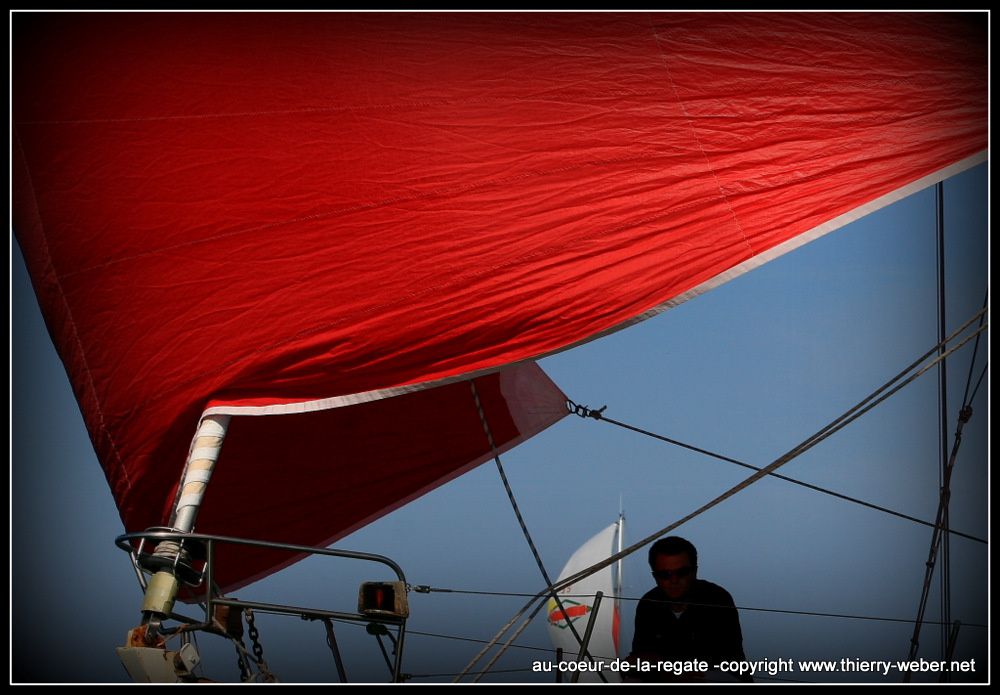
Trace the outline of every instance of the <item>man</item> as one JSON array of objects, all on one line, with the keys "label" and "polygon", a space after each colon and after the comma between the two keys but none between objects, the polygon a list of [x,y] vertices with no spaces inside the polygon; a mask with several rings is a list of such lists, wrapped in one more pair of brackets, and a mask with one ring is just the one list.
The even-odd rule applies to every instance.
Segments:
[{"label": "man", "polygon": [[697,578],[697,549],[688,541],[675,535],[658,540],[649,550],[649,561],[657,586],[643,596],[636,609],[634,638],[630,658],[632,662],[673,662],[674,666],[667,670],[653,668],[649,671],[634,674],[641,680],[688,680],[704,678],[704,672],[688,670],[678,673],[678,662],[704,661],[714,671],[722,661],[745,661],[738,614],[732,596],[720,586]]}]

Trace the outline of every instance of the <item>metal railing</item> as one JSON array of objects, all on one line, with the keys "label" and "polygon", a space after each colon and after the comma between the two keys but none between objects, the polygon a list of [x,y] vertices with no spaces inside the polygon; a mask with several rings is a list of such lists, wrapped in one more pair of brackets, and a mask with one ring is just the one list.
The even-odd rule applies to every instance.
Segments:
[{"label": "metal railing", "polygon": [[[216,606],[225,606],[300,617],[304,619],[335,620],[392,625],[398,629],[395,645],[395,660],[391,666],[392,682],[402,682],[402,658],[406,618],[387,615],[376,616],[229,598],[218,593],[214,580],[216,565],[215,554],[218,545],[234,545],[282,551],[298,555],[317,555],[375,562],[389,567],[403,586],[407,586],[402,569],[392,560],[384,556],[360,552],[215,535],[179,532],[169,528],[152,528],[145,531],[123,534],[115,539],[116,545],[129,554],[141,587],[145,591],[147,584],[145,574],[171,568],[197,598],[199,587],[204,587],[203,603],[205,616],[202,622],[172,612],[169,618],[186,624],[186,630],[202,630],[219,633],[219,627],[213,618]],[[154,558],[152,552],[161,541],[176,541],[182,550],[173,560],[171,567],[160,558],[156,567],[143,563]],[[199,570],[191,560],[193,552],[197,562],[204,562]]]}]

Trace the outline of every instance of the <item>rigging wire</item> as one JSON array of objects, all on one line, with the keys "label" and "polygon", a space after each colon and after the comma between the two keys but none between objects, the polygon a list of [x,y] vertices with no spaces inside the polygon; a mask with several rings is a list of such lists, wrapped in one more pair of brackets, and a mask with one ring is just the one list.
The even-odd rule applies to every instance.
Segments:
[{"label": "rigging wire", "polygon": [[[476,638],[414,630],[408,628],[406,631],[407,638],[414,635],[458,641],[477,643],[487,643],[485,639]],[[554,653],[555,649],[551,647],[541,647],[529,645],[515,644],[512,648],[535,651],[540,651],[550,653]],[[332,622],[356,628],[364,628],[364,625],[355,621],[336,618],[331,618]]]},{"label": "rigging wire", "polygon": [[[798,680],[755,674],[753,678],[760,680],[807,684],[820,683],[819,681],[810,681]],[[407,679],[445,677],[449,677],[461,675],[456,673],[441,673],[439,674],[407,674]],[[535,672],[533,668],[521,668],[519,669],[495,669],[488,672],[497,674],[502,673]],[[708,685],[713,684],[713,681],[705,680],[704,684]],[[484,672],[472,672],[483,676]]]},{"label": "rigging wire", "polygon": [[[603,414],[604,408],[593,410],[568,400],[571,411],[581,417],[605,422],[664,442],[755,471],[761,471],[760,467],[720,454],[685,443],[608,417]],[[769,476],[818,492],[922,525],[934,528],[934,524],[919,518],[825,488],[777,473],[770,473]],[[985,539],[949,528],[949,533],[984,544],[989,542]]]},{"label": "rigging wire", "polygon": [[973,402],[978,391],[982,383],[988,368],[988,362],[983,368],[977,381],[977,383],[970,398],[969,399],[969,403]]},{"label": "rigging wire", "polygon": [[[864,620],[884,622],[915,623],[914,619],[884,617],[834,613],[758,607],[736,605],[737,610],[821,617]],[[523,592],[506,592],[486,591],[431,587],[420,587],[422,593],[451,593],[467,595],[477,595],[511,597],[532,597],[536,595]],[[593,597],[595,594],[562,594],[562,598],[570,598]],[[624,601],[640,601],[641,597],[623,596],[609,597]],[[962,622],[963,627],[970,627],[987,628],[985,624]],[[933,624],[939,624],[935,621],[924,621]],[[692,603],[689,605],[710,605]],[[655,599],[646,599],[655,603]],[[407,634],[414,634],[410,630]]]},{"label": "rigging wire", "polygon": [[[414,635],[474,643],[486,644],[487,640],[483,639],[433,633],[416,631],[409,631],[408,636]],[[515,644],[511,648],[535,651],[539,651],[553,654],[556,650],[552,648],[541,647],[529,645]]]},{"label": "rigging wire", "polygon": [[[407,674],[407,679],[423,678],[452,677],[464,675],[483,675],[483,672],[472,672],[464,674],[454,673],[422,674]],[[489,672],[492,673],[518,673],[533,672],[533,668],[517,668],[515,669],[497,669]]]},{"label": "rigging wire", "polygon": [[[765,608],[746,606],[736,606],[737,610],[818,617],[901,623],[914,623],[913,619],[907,619],[782,609]],[[421,593],[449,593],[475,595],[519,597],[534,596],[523,592],[499,592],[421,586],[413,588]],[[451,677],[466,675],[475,675],[480,676],[490,673],[532,672],[531,668],[519,669],[487,669],[475,672],[424,674],[403,674],[406,680],[418,678]],[[488,640],[478,638],[408,629],[406,635],[480,644],[487,644]],[[556,652],[555,648],[521,644],[509,644],[510,648],[544,653],[550,655]],[[360,629],[366,626],[355,621],[326,617],[324,621]],[[988,625],[975,623],[962,623],[962,627],[987,629]],[[226,637],[235,642],[247,657],[252,659],[244,646],[225,633]],[[620,596],[619,600],[638,601],[640,597]],[[568,594],[563,597],[589,597],[593,594]],[[599,659],[612,660],[616,657],[598,655]],[[924,621],[929,624],[937,624],[937,621]],[[191,635],[197,638],[197,630]],[[774,680],[788,680],[777,678],[770,678]]]},{"label": "rigging wire", "polygon": [[[762,470],[762,468],[704,449],[604,416],[603,413],[607,406],[594,410],[567,400],[571,412],[583,418],[589,418],[606,422],[631,431],[758,472]],[[777,473],[768,473],[773,477],[819,492],[935,529],[935,524],[897,511]],[[865,403],[927,359],[930,355],[943,349],[945,345],[978,318],[979,324],[975,333],[976,345],[973,356],[974,363],[980,335],[984,329],[984,321],[987,308],[985,300],[983,308],[974,316],[952,334],[911,364],[861,404]],[[984,544],[989,543],[985,539],[948,528],[948,533],[963,537]],[[985,373],[985,367],[973,394],[973,399]],[[926,367],[925,370],[944,358],[939,352],[939,358]]]},{"label": "rigging wire", "polygon": [[[542,560],[521,514],[504,469],[476,387],[475,379],[471,379],[470,384],[472,393],[478,413],[504,487],[518,522],[544,580],[547,585],[552,586],[552,581],[545,568]],[[557,592],[553,591],[551,595],[559,610],[566,619],[567,626],[580,647],[583,648],[583,641],[572,621],[569,620],[569,616]],[[593,662],[594,658],[586,649],[582,649],[581,655]],[[607,683],[606,679],[602,673],[598,672],[601,681]]]},{"label": "rigging wire", "polygon": [[[483,670],[484,673],[490,671],[493,665],[497,662],[510,646],[523,632],[534,619],[544,604],[544,602],[538,602],[538,604],[511,636],[486,665]],[[470,665],[483,656],[491,647],[499,637],[499,635],[489,642],[484,648],[464,670],[469,671]],[[515,615],[503,630],[503,632],[510,628],[520,615],[525,610],[531,606],[531,600],[521,612]],[[475,680],[476,683],[482,676],[480,675]],[[538,599],[532,599],[533,602]]]},{"label": "rigging wire", "polygon": [[[972,397],[969,397],[970,382],[972,374],[972,365],[974,365],[978,354],[978,349],[980,340],[978,334],[974,346],[972,359],[970,365],[970,371],[966,383],[965,390],[962,403],[971,403],[975,396],[975,391],[973,393]],[[984,295],[983,310],[988,306],[988,290],[985,297]],[[980,318],[980,327],[985,317],[985,312]],[[980,376],[979,384],[982,381],[982,376]],[[978,391],[978,384],[977,382],[976,391]],[[985,372],[985,365],[984,367],[984,374]]]},{"label": "rigging wire", "polygon": [[[972,416],[973,410],[971,404],[978,390],[986,371],[985,365],[970,399],[969,388],[975,367],[975,362],[978,350],[978,332],[977,341],[969,369],[963,403],[960,412],[950,455],[943,468],[937,515],[937,523],[932,534],[928,559],[925,564],[925,574],[913,634],[910,641],[909,659],[914,659],[919,649],[919,637],[928,600],[939,548],[942,553],[942,586],[947,587],[949,580],[947,576],[947,536],[942,536],[942,532],[948,530],[948,507],[950,500],[950,482],[959,449],[961,445],[964,426]],[[942,631],[947,630],[946,625],[950,624],[950,606],[945,593],[942,610]],[[987,307],[988,295],[986,296],[980,319],[980,332]],[[909,682],[911,673],[907,672],[904,676],[904,681]],[[942,641],[944,648],[948,648],[946,635]]]},{"label": "rigging wire", "polygon": [[[857,615],[810,611],[742,606],[735,606],[740,611],[762,612],[815,617],[901,623],[915,623],[912,619]],[[526,597],[535,595],[522,592],[502,592],[433,587],[423,585],[412,588],[420,593],[453,593],[457,594],[514,597]],[[478,638],[408,629],[407,635],[481,644],[487,644],[488,640]],[[463,675],[483,675],[487,673],[501,673],[523,671],[528,671],[532,669],[520,669],[492,670],[488,669],[480,672],[447,673],[435,674],[404,674],[405,679],[439,677],[451,677]],[[555,648],[521,644],[509,644],[510,648],[552,654],[556,652]],[[366,627],[355,621],[332,618],[327,618],[330,622],[359,629]],[[987,629],[988,625],[976,623],[962,623],[962,627]],[[628,601],[639,601],[640,597],[619,596],[618,599]],[[591,597],[593,594],[565,594],[564,597]],[[924,621],[929,624],[938,624],[937,621]],[[599,658],[610,659],[617,657],[599,656]],[[235,642],[227,633],[225,636]],[[243,647],[244,654],[247,648]],[[237,642],[238,647],[243,646]]]},{"label": "rigging wire", "polygon": [[[544,589],[527,602],[494,637],[491,641],[466,667],[465,672],[469,671],[494,644],[531,608],[531,613],[508,641],[498,652],[487,666],[486,671],[506,651],[507,647],[531,622],[544,604],[539,599],[574,583],[631,554],[726,500],[811,448],[863,415],[924,374],[940,361],[963,346],[989,326],[983,321],[976,331],[908,377],[903,378],[939,349],[937,344],[899,374],[835,420],[796,446],[767,466],[682,518],[602,561],[580,571]],[[986,313],[985,307],[942,342],[946,343],[954,339],[972,323]],[[532,609],[532,605],[537,602],[538,606]]]}]

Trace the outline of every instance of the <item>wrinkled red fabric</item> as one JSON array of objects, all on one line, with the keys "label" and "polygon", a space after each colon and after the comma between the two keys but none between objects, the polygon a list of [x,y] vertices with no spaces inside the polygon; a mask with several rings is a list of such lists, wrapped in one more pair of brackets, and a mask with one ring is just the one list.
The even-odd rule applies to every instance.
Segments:
[{"label": "wrinkled red fabric", "polygon": [[[637,320],[778,252],[784,245],[987,150],[986,27],[981,15],[921,13],[499,14],[487,13],[15,13],[12,27],[14,227],[45,316],[127,530],[167,523],[192,434],[206,406],[285,406],[358,394],[391,397],[397,387],[427,387],[552,353]],[[236,417],[197,530],[313,542],[335,538],[455,474],[488,453],[465,385],[453,393],[436,389],[312,413]],[[242,491],[273,493],[256,523]],[[233,582],[261,573],[259,562],[232,573]],[[292,456],[267,449],[291,438],[298,442]],[[518,408],[497,395],[498,421]],[[370,485],[369,470],[389,472],[386,484]],[[359,418],[366,445],[351,443]],[[505,443],[524,435],[512,426]]]}]

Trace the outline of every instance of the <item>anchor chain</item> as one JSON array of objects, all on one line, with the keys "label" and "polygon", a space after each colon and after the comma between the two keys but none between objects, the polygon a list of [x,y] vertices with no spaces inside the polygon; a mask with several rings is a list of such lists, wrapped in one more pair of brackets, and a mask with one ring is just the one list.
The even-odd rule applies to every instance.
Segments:
[{"label": "anchor chain", "polygon": [[239,639],[233,638],[234,644],[238,656],[237,665],[240,671],[240,678],[241,682],[245,682],[249,681],[252,675],[246,654],[246,648],[242,641],[242,638]]},{"label": "anchor chain", "polygon": [[266,662],[263,657],[263,648],[259,641],[259,632],[255,624],[255,620],[253,612],[249,607],[244,610],[248,627],[248,634],[252,643],[252,648],[253,654],[258,666],[260,677],[263,682],[277,682],[277,678],[269,671]]}]

